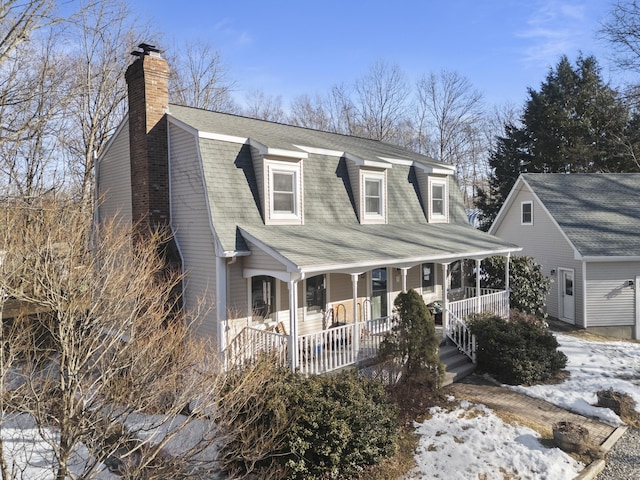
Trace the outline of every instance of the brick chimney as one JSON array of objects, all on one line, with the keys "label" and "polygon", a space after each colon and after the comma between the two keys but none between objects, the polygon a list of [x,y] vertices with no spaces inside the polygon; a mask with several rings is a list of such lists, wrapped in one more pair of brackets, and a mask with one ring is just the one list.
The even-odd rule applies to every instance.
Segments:
[{"label": "brick chimney", "polygon": [[138,58],[127,68],[125,76],[128,87],[130,150],[132,202],[132,220],[134,224],[146,225],[155,228],[169,225],[169,187],[167,125],[165,114],[168,104],[168,88],[169,68],[160,51],[153,46],[143,43],[139,45],[140,50],[131,53]]}]

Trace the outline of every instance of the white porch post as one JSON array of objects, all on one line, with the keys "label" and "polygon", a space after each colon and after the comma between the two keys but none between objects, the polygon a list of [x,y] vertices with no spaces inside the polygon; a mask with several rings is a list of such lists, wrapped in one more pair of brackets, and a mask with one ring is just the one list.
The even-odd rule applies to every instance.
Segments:
[{"label": "white porch post", "polygon": [[510,253],[508,253],[506,257],[505,264],[505,289],[507,297],[507,315],[506,313],[507,318],[510,318],[510,299],[509,301],[510,293],[510,282],[509,280],[510,274],[509,270],[510,266]]},{"label": "white porch post", "polygon": [[448,305],[448,284],[449,280],[448,275],[448,264],[444,263],[442,264],[443,282],[443,300],[442,311],[443,333],[443,339],[447,339],[446,338],[448,327],[449,316]]},{"label": "white porch post", "polygon": [[407,268],[401,268],[402,282],[402,291],[405,292],[407,291]]},{"label": "white porch post", "polygon": [[475,284],[476,292],[476,313],[480,313],[481,303],[481,287],[480,274],[481,260],[477,258],[476,263],[476,286]]},{"label": "white porch post", "polygon": [[298,282],[293,280],[288,281],[289,295],[289,304],[290,326],[289,330],[290,334],[289,339],[289,356],[291,369],[294,371],[298,368],[298,300]]},{"label": "white porch post", "polygon": [[354,337],[352,342],[354,350],[354,357],[357,364],[358,358],[360,347],[360,328],[357,315],[357,298],[358,274],[351,274],[352,285],[353,301],[353,307],[354,329]]}]

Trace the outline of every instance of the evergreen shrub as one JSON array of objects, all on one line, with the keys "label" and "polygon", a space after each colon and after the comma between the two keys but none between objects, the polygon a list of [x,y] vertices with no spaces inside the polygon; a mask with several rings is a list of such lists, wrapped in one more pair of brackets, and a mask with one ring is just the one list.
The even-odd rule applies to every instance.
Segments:
[{"label": "evergreen shrub", "polygon": [[476,337],[477,341],[477,360],[479,369],[490,374],[500,381],[512,385],[537,383],[547,380],[565,367],[567,362],[567,356],[558,349],[558,342],[554,335],[544,328],[544,323],[531,319],[529,315],[517,314],[509,321],[491,313],[490,315],[478,315],[469,322],[469,328]]}]

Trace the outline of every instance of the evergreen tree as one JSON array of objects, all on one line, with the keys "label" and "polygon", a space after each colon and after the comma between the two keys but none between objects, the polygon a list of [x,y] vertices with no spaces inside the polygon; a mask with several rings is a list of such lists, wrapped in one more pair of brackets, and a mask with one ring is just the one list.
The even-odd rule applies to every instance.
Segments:
[{"label": "evergreen tree", "polygon": [[400,362],[406,375],[404,379],[435,386],[439,386],[444,372],[444,367],[439,358],[439,340],[437,336],[433,319],[421,296],[414,289],[398,294],[394,302],[394,311],[398,317],[397,322],[381,344],[379,354],[382,359],[395,359]]},{"label": "evergreen tree", "polygon": [[630,113],[616,90],[603,81],[597,61],[593,56],[577,58],[575,68],[564,55],[555,68],[550,71],[538,90],[529,89],[521,120],[521,126],[506,125],[504,135],[498,138],[489,160],[492,169],[488,191],[482,191],[477,205],[485,212],[484,227],[488,228],[520,173],[531,172],[541,173],[612,172],[638,171],[638,166],[629,150],[626,134]]}]

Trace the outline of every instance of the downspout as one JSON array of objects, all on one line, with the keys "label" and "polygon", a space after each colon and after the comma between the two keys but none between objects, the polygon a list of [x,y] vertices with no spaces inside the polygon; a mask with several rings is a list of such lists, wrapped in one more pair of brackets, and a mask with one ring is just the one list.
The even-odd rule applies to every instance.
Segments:
[{"label": "downspout", "polygon": [[505,266],[505,290],[507,293],[507,318],[510,318],[511,309],[510,300],[510,257],[511,253],[508,253],[506,257]]}]

